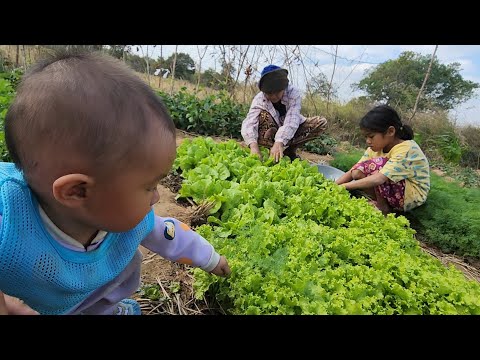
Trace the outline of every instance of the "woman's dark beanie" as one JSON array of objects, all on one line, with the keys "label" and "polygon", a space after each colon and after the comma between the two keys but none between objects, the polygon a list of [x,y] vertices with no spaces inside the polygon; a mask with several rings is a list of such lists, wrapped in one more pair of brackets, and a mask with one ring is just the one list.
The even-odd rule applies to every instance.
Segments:
[{"label": "woman's dark beanie", "polygon": [[286,89],[289,83],[288,76],[288,71],[275,65],[268,65],[263,69],[261,73],[261,77],[258,84],[259,89],[263,92],[268,93],[275,93]]}]

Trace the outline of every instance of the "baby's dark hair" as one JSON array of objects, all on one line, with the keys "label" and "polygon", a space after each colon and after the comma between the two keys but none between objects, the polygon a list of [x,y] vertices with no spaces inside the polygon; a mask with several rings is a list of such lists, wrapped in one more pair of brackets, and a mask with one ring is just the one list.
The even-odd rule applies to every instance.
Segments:
[{"label": "baby's dark hair", "polygon": [[360,121],[360,129],[367,129],[376,132],[385,133],[391,125],[395,128],[397,137],[403,140],[410,140],[414,138],[413,129],[409,125],[403,124],[397,112],[391,107],[387,105],[382,105],[372,108]]},{"label": "baby's dark hair", "polygon": [[7,113],[5,120],[5,134],[6,144],[13,162],[21,169],[25,171],[34,166],[31,159],[36,150],[44,146],[59,146],[58,153],[65,147],[81,153],[96,164],[110,163],[125,160],[134,153],[142,144],[142,140],[149,131],[153,118],[161,121],[166,134],[175,134],[175,126],[165,106],[159,96],[127,66],[122,62],[105,54],[88,52],[70,51],[61,51],[31,67],[23,77],[14,100]]}]

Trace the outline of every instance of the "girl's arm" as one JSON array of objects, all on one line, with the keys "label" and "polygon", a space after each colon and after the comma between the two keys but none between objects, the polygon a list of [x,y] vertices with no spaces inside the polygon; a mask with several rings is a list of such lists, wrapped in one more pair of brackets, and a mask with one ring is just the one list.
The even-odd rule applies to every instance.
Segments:
[{"label": "girl's arm", "polygon": [[[336,180],[336,184],[340,185],[351,181],[354,180],[352,176],[352,170],[355,165],[351,167],[352,168],[339,178]],[[362,156],[358,161],[356,164],[357,164],[364,161],[369,159],[370,158],[369,149],[367,149]]]},{"label": "girl's arm", "polygon": [[[365,178],[351,182],[340,184],[343,186],[348,190],[363,189],[373,188],[386,182],[388,179],[387,177],[379,172],[373,175],[365,177]],[[339,180],[342,178],[338,179]]]},{"label": "girl's arm", "polygon": [[343,184],[349,182],[351,182],[353,179],[351,170],[348,171],[335,181],[337,185]]}]

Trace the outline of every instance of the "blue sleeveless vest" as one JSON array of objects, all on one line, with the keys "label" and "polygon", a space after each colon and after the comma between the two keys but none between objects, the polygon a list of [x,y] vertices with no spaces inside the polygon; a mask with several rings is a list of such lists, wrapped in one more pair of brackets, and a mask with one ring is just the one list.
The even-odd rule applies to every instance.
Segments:
[{"label": "blue sleeveless vest", "polygon": [[27,184],[21,172],[11,163],[0,162],[0,211],[2,218],[0,229],[0,290],[9,295],[17,297],[41,314],[65,314],[87,298],[94,291],[117,277],[133,258],[140,243],[153,230],[154,214],[152,209],[137,226],[128,232],[120,233],[109,233],[97,249],[89,252],[77,252],[64,247],[50,236],[40,218],[37,201]]}]

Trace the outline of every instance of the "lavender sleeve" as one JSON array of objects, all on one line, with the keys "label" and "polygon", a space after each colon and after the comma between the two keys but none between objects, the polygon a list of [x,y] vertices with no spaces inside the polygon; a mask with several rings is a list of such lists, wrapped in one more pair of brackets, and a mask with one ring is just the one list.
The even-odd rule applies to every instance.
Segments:
[{"label": "lavender sleeve", "polygon": [[259,121],[258,117],[261,111],[266,109],[264,103],[264,98],[262,93],[258,93],[255,97],[252,102],[248,113],[245,119],[243,120],[241,128],[241,134],[247,146],[248,146],[252,143],[257,142],[258,136],[258,129]]},{"label": "lavender sleeve", "polygon": [[296,89],[292,87],[288,89],[288,101],[287,112],[282,126],[280,126],[275,136],[275,142],[281,142],[285,145],[293,138],[301,123],[305,121],[305,117],[300,113],[301,109],[301,96],[300,92]]},{"label": "lavender sleeve", "polygon": [[151,233],[143,240],[141,244],[148,249],[164,257],[165,259],[198,267],[208,272],[212,271],[218,264],[220,260],[220,256],[209,242],[184,223],[176,219],[172,218],[162,217],[155,215],[154,227]]}]

